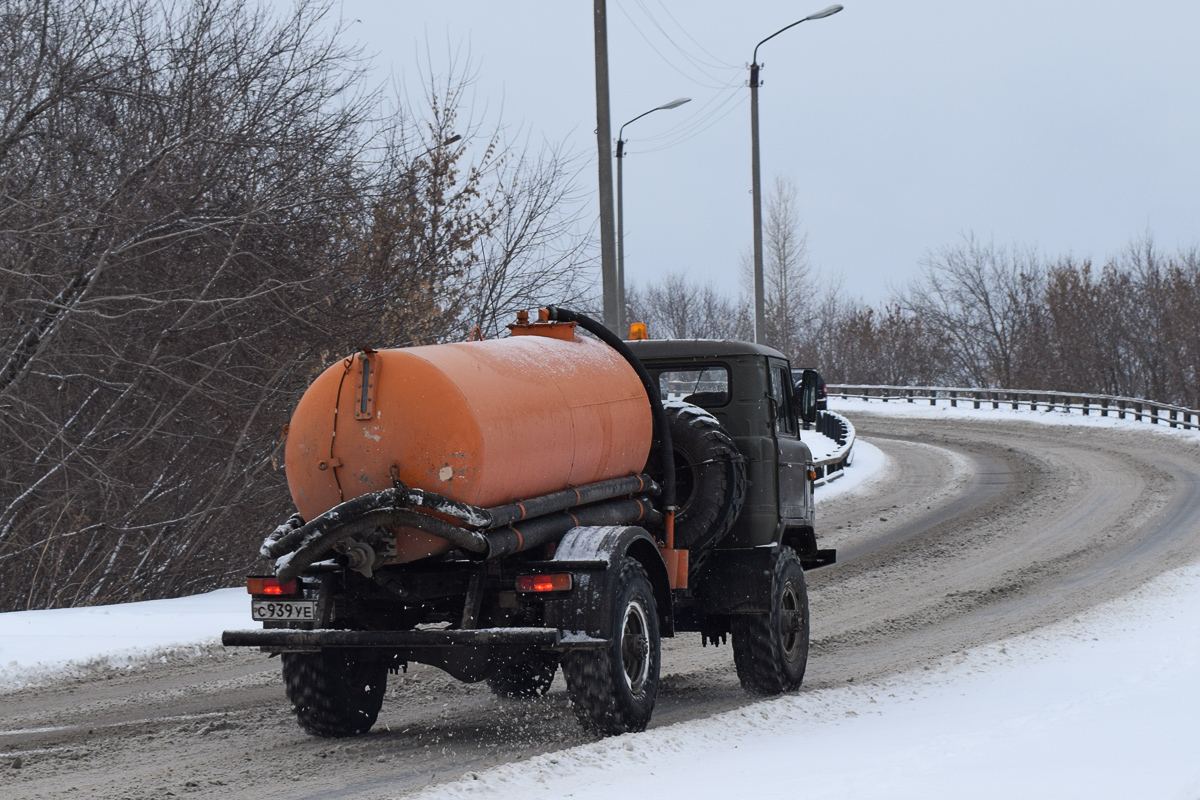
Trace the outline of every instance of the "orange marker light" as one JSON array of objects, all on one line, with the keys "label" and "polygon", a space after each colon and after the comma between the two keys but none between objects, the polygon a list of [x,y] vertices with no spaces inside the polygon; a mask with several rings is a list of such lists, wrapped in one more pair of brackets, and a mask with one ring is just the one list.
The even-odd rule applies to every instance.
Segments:
[{"label": "orange marker light", "polygon": [[629,336],[629,340],[633,341],[640,340],[648,340],[648,335],[646,323],[635,322],[630,324]]},{"label": "orange marker light", "polygon": [[530,575],[519,576],[516,581],[516,590],[520,592],[549,592],[570,590],[573,585],[572,576],[568,573],[558,573],[560,574]]},{"label": "orange marker light", "polygon": [[271,577],[247,577],[247,590],[249,594],[256,595],[279,596],[291,596],[299,593],[297,581],[291,581],[281,584],[277,578]]}]

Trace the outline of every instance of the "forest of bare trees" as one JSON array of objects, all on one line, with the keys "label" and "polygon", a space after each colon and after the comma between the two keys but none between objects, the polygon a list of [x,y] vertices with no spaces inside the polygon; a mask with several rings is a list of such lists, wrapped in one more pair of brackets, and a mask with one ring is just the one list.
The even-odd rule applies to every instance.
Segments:
[{"label": "forest of bare trees", "polygon": [[474,325],[491,334],[517,308],[577,297],[590,287],[588,238],[577,232],[573,159],[551,148],[530,148],[459,114],[469,87],[467,67],[437,78],[429,69],[421,108],[406,108],[369,85],[360,55],[348,47],[325,5],[302,3],[284,11],[238,0],[2,0],[0,9],[0,389],[0,609],[51,607],[183,594],[227,584],[252,564],[258,541],[290,509],[279,457],[280,430],[305,384],[332,360],[361,345],[388,346],[465,339]]},{"label": "forest of bare trees", "polygon": [[[1200,407],[1200,250],[1188,247],[1166,254],[1146,236],[1098,264],[1069,257],[1047,257],[1030,248],[1000,246],[971,237],[929,253],[918,277],[878,306],[849,296],[837,283],[822,282],[808,262],[792,186],[780,179],[767,199],[764,226],[767,343],[788,355],[794,364],[819,367],[828,382],[1053,390],[1118,395]],[[630,319],[646,322],[651,337],[751,338],[754,326],[748,290],[737,297],[678,273],[628,292]]]}]

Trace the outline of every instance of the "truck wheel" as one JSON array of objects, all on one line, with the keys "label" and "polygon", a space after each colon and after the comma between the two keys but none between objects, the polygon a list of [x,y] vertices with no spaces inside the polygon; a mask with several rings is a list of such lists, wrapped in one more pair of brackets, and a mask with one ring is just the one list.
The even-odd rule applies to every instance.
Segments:
[{"label": "truck wheel", "polygon": [[577,719],[585,729],[608,735],[645,730],[655,705],[660,666],[660,642],[657,610],[651,585],[645,571],[636,561],[626,558],[620,562],[610,608],[613,635],[602,649],[569,651],[562,661],[568,691]]},{"label": "truck wheel", "polygon": [[715,417],[699,407],[685,403],[671,403],[665,409],[675,451],[677,510],[675,517],[675,546],[693,551],[693,568],[698,566],[705,551],[718,543],[732,529],[745,495],[746,481],[744,462],[732,439]]},{"label": "truck wheel", "polygon": [[531,651],[514,660],[499,665],[494,673],[486,679],[491,691],[499,697],[527,699],[543,696],[548,692],[552,684],[558,667],[559,657],[557,653],[551,652]]},{"label": "truck wheel", "polygon": [[805,580],[801,563],[791,548],[783,547],[776,560],[771,579],[771,610],[768,614],[741,615],[732,617],[732,645],[736,670],[743,688],[754,694],[771,695],[796,689],[801,685],[805,671],[809,646],[809,614]]},{"label": "truck wheel", "polygon": [[282,653],[282,669],[287,697],[292,702],[301,727],[313,735],[324,737],[343,737],[366,733],[375,723],[383,701],[388,669],[386,661],[362,656],[347,650],[328,649],[315,653]]}]

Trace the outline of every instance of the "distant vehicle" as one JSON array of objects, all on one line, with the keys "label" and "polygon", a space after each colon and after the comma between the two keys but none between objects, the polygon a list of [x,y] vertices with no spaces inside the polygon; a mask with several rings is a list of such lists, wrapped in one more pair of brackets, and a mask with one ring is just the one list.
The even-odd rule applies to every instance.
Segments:
[{"label": "distant vehicle", "polygon": [[814,368],[802,368],[798,369],[792,369],[791,374],[796,392],[800,391],[803,374],[810,371],[816,375],[815,383],[816,385],[816,400],[815,405],[818,410],[827,410],[827,390],[825,381],[819,372]]}]

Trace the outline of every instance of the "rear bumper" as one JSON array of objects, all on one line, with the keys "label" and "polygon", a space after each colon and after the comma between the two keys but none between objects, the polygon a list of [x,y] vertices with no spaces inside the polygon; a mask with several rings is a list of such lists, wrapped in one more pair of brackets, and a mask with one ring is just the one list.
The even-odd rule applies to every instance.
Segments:
[{"label": "rear bumper", "polygon": [[443,648],[499,646],[555,648],[574,648],[603,642],[573,635],[564,636],[559,630],[552,628],[491,628],[470,630],[355,631],[343,630],[260,629],[224,631],[221,642],[228,647],[246,646],[262,648],[278,652],[309,652],[329,648],[373,648],[403,651]]}]

